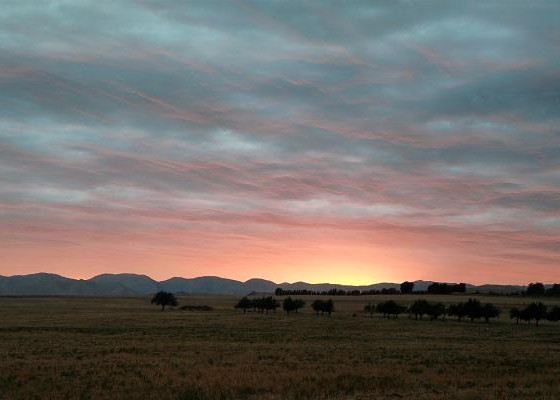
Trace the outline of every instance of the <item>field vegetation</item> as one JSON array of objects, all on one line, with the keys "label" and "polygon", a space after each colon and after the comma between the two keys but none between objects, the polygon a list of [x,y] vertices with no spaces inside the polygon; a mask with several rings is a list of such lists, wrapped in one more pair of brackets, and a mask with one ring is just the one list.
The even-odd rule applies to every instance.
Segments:
[{"label": "field vegetation", "polygon": [[[111,298],[55,297],[0,298],[0,398],[7,399],[393,399],[560,399],[560,323],[542,320],[538,327],[510,320],[510,309],[523,310],[534,298],[476,296],[481,303],[492,303],[503,311],[490,325],[476,320],[415,318],[405,314],[396,319],[363,311],[366,305],[392,300],[401,305],[412,305],[419,296],[412,294],[396,296],[340,296],[335,298],[331,317],[318,318],[312,305],[315,298],[306,298],[307,305],[296,312],[288,301],[289,314],[281,307],[262,312],[234,307],[240,298],[227,296],[206,296],[178,297],[178,307],[162,309],[149,303],[151,298]],[[467,302],[472,295],[424,295],[425,301],[447,305]],[[551,307],[560,303],[557,298],[537,299]],[[278,304],[284,305],[285,297],[277,297]]]}]

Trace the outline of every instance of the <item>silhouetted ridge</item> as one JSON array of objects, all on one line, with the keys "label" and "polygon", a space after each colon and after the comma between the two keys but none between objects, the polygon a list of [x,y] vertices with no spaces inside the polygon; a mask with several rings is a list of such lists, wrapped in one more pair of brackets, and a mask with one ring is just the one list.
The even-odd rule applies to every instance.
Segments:
[{"label": "silhouetted ridge", "polygon": [[[101,274],[86,280],[73,279],[50,273],[37,273],[28,275],[0,276],[0,295],[74,295],[97,296],[140,296],[151,295],[162,290],[180,294],[205,294],[246,295],[250,293],[274,293],[278,288],[288,291],[300,291],[305,290],[319,293],[333,291],[374,293],[400,290],[400,284],[388,282],[357,286],[326,283],[315,284],[304,282],[289,283],[285,282],[278,284],[269,280],[254,278],[244,282],[215,276],[205,276],[193,278],[174,277],[163,281],[157,281],[145,275],[129,273],[109,274]],[[467,292],[479,292],[502,294],[520,292],[524,290],[524,286],[506,285],[485,285],[477,286],[466,284]],[[414,281],[414,292],[424,292],[435,282],[429,281]]]}]

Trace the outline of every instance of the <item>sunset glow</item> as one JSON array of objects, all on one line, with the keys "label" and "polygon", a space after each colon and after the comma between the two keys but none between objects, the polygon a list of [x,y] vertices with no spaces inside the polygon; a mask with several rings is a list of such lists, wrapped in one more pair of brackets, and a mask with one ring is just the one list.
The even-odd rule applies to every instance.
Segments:
[{"label": "sunset glow", "polygon": [[560,281],[560,7],[558,3],[438,2],[437,14],[420,2],[285,3],[281,2],[114,2],[99,8],[95,2],[13,3],[3,4],[0,24],[0,275],[52,272],[81,279],[108,272],[133,272],[159,279],[212,275],[241,280],[259,277],[277,282],[298,281],[355,284],[422,279],[456,282],[525,284],[532,281]]}]

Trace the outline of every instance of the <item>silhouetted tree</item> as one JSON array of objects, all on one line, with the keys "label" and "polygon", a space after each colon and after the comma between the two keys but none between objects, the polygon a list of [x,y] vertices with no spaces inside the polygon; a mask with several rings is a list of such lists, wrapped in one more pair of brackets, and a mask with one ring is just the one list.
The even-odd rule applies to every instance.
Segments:
[{"label": "silhouetted tree", "polygon": [[530,283],[527,288],[526,293],[526,295],[531,296],[543,296],[545,293],[545,288],[543,284],[543,283],[538,282],[536,283]]},{"label": "silhouetted tree", "polygon": [[299,313],[299,310],[305,306],[306,302],[301,299],[294,299],[293,301],[296,313]]},{"label": "silhouetted tree", "polygon": [[244,314],[245,313],[247,309],[252,308],[253,306],[253,302],[246,296],[241,299],[238,302],[234,307],[238,309],[243,309]]},{"label": "silhouetted tree", "polygon": [[370,303],[365,306],[364,307],[364,312],[370,314],[370,318],[373,318],[373,314],[374,314],[376,308],[375,305],[370,302]]},{"label": "silhouetted tree", "polygon": [[279,302],[272,297],[270,295],[269,297],[263,298],[263,307],[265,310],[266,314],[268,314],[269,310],[276,311],[276,307],[277,309],[279,306]]},{"label": "silhouetted tree", "polygon": [[321,300],[315,300],[312,304],[312,308],[316,313],[316,315],[318,315],[322,308],[322,305],[323,301]]},{"label": "silhouetted tree", "polygon": [[546,295],[549,296],[556,296],[554,297],[560,296],[560,284],[556,283],[546,290]]},{"label": "silhouetted tree", "polygon": [[480,302],[476,299],[474,299],[470,298],[465,304],[464,302],[464,308],[466,315],[470,318],[471,322],[481,317],[481,306]]},{"label": "silhouetted tree", "polygon": [[409,308],[409,313],[413,315],[417,320],[419,316],[421,320],[423,315],[428,314],[428,313],[430,306],[426,299],[419,299],[414,302]]},{"label": "silhouetted tree", "polygon": [[293,303],[291,297],[288,297],[284,299],[283,304],[283,308],[285,312],[289,315],[290,312],[294,310]]},{"label": "silhouetted tree", "polygon": [[501,310],[496,307],[493,304],[487,303],[481,307],[480,312],[480,316],[485,319],[485,322],[488,323],[490,318],[494,318],[498,317],[501,313]]},{"label": "silhouetted tree", "polygon": [[334,303],[332,299],[330,299],[326,301],[322,300],[316,300],[312,303],[312,307],[315,312],[318,315],[320,311],[323,316],[325,312],[330,316],[331,314],[334,310]]},{"label": "silhouetted tree", "polygon": [[406,281],[402,283],[401,282],[400,288],[401,294],[411,294],[413,290],[414,286],[414,283],[412,282]]},{"label": "silhouetted tree", "polygon": [[300,310],[305,304],[304,300],[298,299],[292,299],[291,297],[287,297],[283,302],[283,308],[285,312],[289,315],[290,312],[294,311],[299,312],[299,308]]},{"label": "silhouetted tree", "polygon": [[547,315],[547,318],[549,321],[556,322],[560,320],[560,306],[553,306],[549,311]]},{"label": "silhouetted tree", "polygon": [[279,305],[278,301],[273,298],[272,296],[267,296],[269,297],[263,297],[254,299],[251,301],[253,309],[259,311],[260,313],[264,313],[269,314],[267,313],[271,310],[276,311],[276,308],[280,306]]},{"label": "silhouetted tree", "polygon": [[462,293],[466,292],[466,283],[453,284],[443,283],[434,282],[427,287],[427,292],[431,294],[450,294],[456,292]]},{"label": "silhouetted tree", "polygon": [[520,309],[516,307],[512,307],[514,308],[511,308],[509,313],[510,319],[516,319],[516,323],[518,326],[519,322],[520,318],[521,318],[522,314]]},{"label": "silhouetted tree", "polygon": [[332,299],[328,299],[324,304],[324,311],[327,312],[328,316],[331,316],[331,314],[334,310],[334,303]]},{"label": "silhouetted tree", "polygon": [[520,310],[520,319],[527,322],[529,326],[531,323],[532,317],[529,309],[527,308],[529,307],[526,307]]},{"label": "silhouetted tree", "polygon": [[461,321],[463,317],[467,316],[467,311],[465,308],[465,303],[460,303],[456,304],[453,304],[448,306],[447,310],[447,314],[451,316],[457,316],[458,320]]},{"label": "silhouetted tree", "polygon": [[162,291],[158,291],[154,296],[151,301],[151,304],[157,304],[155,305],[161,306],[161,311],[164,311],[165,307],[168,306],[177,306],[178,303],[176,298],[173,293]]},{"label": "silhouetted tree", "polygon": [[445,305],[441,303],[432,303],[434,304],[429,304],[429,306],[427,310],[427,314],[429,315],[431,319],[436,319],[445,314],[446,310]]},{"label": "silhouetted tree", "polygon": [[541,302],[533,302],[526,307],[526,312],[527,316],[529,319],[529,324],[532,319],[535,319],[537,328],[539,325],[539,321],[546,317],[547,315],[547,307]]},{"label": "silhouetted tree", "polygon": [[384,317],[388,318],[392,315],[396,318],[397,318],[399,314],[403,313],[406,309],[406,307],[398,305],[397,303],[392,300],[389,300],[378,304],[376,308],[377,312],[381,313]]}]

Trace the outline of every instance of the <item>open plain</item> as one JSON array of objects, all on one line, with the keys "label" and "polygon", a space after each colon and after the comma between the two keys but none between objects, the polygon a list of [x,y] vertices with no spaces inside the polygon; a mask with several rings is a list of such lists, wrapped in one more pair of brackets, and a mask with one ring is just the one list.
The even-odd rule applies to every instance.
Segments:
[{"label": "open plain", "polygon": [[[145,298],[29,297],[0,297],[0,398],[5,399],[383,399],[389,398],[444,399],[560,399],[560,324],[545,321],[538,327],[512,323],[507,314],[508,307],[529,303],[529,299],[517,297],[479,297],[482,302],[492,302],[503,310],[502,317],[490,323],[447,320],[414,320],[405,315],[389,320],[375,314],[372,319],[362,311],[365,304],[391,298],[402,304],[408,304],[420,297],[416,295],[335,297],[335,312],[331,317],[314,315],[309,305],[316,297],[303,297],[308,304],[301,313],[288,316],[280,310],[267,315],[233,309],[237,296],[201,296],[179,297],[179,305],[210,305],[215,310],[202,312],[175,309],[162,312]],[[467,300],[468,296],[422,296],[428,299],[449,303]],[[543,299],[546,304],[557,304],[558,300]]]}]

